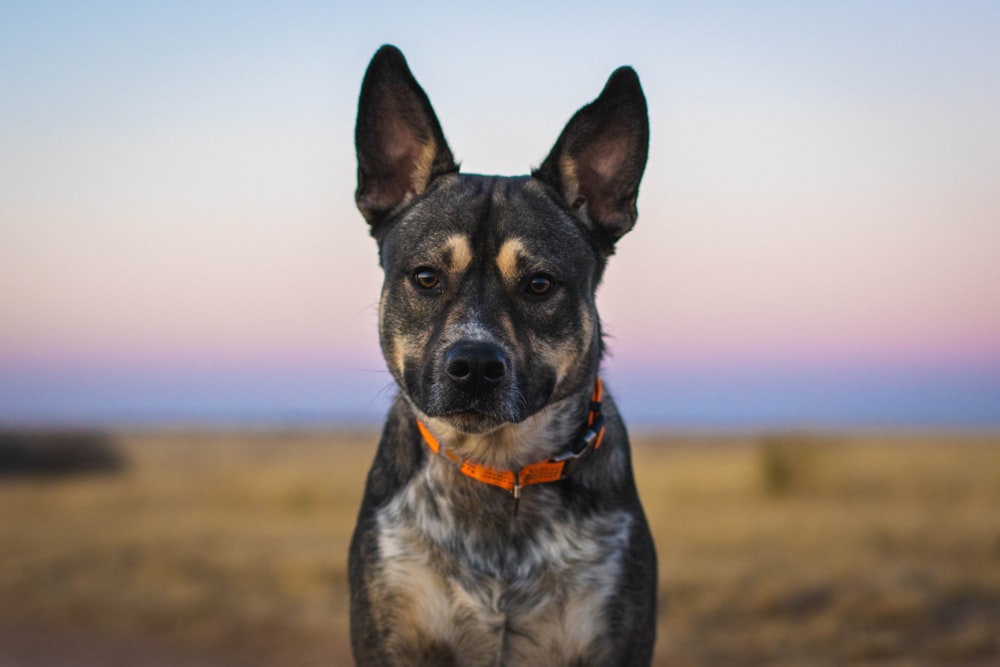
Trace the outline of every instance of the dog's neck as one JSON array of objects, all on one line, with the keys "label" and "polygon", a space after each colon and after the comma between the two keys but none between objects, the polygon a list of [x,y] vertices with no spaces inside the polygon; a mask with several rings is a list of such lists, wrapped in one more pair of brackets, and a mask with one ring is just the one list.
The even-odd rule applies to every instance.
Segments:
[{"label": "dog's neck", "polygon": [[461,432],[452,427],[446,420],[427,416],[410,404],[418,418],[434,436],[443,448],[450,450],[463,458],[493,468],[506,470],[517,469],[561,452],[578,436],[584,426],[590,404],[591,389],[585,389],[550,404],[521,422],[505,424],[485,434],[470,434]]}]

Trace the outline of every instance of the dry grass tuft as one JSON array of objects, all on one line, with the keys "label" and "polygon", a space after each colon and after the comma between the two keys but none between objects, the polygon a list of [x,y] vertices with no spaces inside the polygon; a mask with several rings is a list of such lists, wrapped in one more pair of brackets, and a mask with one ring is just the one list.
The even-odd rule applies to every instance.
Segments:
[{"label": "dry grass tuft", "polygon": [[821,457],[820,444],[816,438],[803,435],[784,434],[764,436],[757,444],[763,489],[766,494],[778,497],[807,491],[814,482],[821,465]]}]

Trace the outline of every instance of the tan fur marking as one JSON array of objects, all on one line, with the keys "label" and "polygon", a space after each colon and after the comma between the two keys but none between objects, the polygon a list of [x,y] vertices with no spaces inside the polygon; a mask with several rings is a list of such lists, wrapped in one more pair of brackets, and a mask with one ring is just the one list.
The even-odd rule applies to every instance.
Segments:
[{"label": "tan fur marking", "polygon": [[419,152],[414,156],[411,179],[413,193],[418,196],[424,192],[430,181],[430,177],[434,159],[437,152],[436,142],[432,139],[420,147]]},{"label": "tan fur marking", "polygon": [[539,341],[533,337],[532,344],[538,351],[539,356],[545,365],[556,370],[556,387],[559,388],[579,359],[579,351],[564,345],[552,345],[546,342]]},{"label": "tan fur marking", "polygon": [[451,251],[450,264],[449,270],[454,273],[463,273],[468,267],[472,260],[472,249],[468,238],[462,234],[454,234],[445,241],[445,246]]},{"label": "tan fur marking", "polygon": [[574,203],[579,195],[579,179],[575,160],[565,153],[560,157],[559,164],[560,174],[562,179],[563,189],[563,195],[567,203],[571,205]]},{"label": "tan fur marking", "polygon": [[396,336],[391,339],[391,351],[387,351],[386,359],[389,364],[390,370],[397,379],[401,379],[404,373],[407,359],[414,359],[418,358],[424,345],[426,345],[427,333],[422,336],[411,338],[403,336]]},{"label": "tan fur marking", "polygon": [[406,355],[404,346],[399,343],[403,342],[399,339],[394,340],[394,356],[395,368],[392,369],[397,377],[402,378],[404,372]]},{"label": "tan fur marking", "polygon": [[590,313],[585,308],[582,312],[582,320],[580,330],[580,348],[579,353],[581,358],[586,354],[592,344],[595,332],[594,329],[594,321]]},{"label": "tan fur marking", "polygon": [[497,255],[496,262],[501,274],[505,281],[512,282],[517,280],[518,276],[518,258],[521,256],[527,256],[524,245],[520,238],[515,237],[507,240],[503,243]]}]

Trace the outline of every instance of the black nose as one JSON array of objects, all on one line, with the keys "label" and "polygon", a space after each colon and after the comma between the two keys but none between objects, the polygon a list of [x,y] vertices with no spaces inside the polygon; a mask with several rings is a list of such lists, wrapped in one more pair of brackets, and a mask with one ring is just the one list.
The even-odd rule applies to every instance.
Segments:
[{"label": "black nose", "polygon": [[507,368],[506,359],[500,349],[493,345],[481,342],[461,342],[452,346],[447,352],[445,358],[445,372],[458,389],[476,395],[484,394],[493,389],[503,381]]}]

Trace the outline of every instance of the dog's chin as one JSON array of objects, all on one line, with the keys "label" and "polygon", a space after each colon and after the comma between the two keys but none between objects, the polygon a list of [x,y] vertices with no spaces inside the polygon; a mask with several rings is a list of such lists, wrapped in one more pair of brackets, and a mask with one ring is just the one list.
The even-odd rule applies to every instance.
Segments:
[{"label": "dog's chin", "polygon": [[510,422],[495,416],[476,411],[462,411],[439,416],[438,419],[444,422],[457,432],[468,435],[485,435],[499,429]]},{"label": "dog's chin", "polygon": [[430,400],[411,399],[411,403],[418,412],[445,425],[458,434],[482,436],[489,434],[511,424],[520,422],[528,416],[502,396],[471,397],[456,393],[450,394],[432,395]]}]

